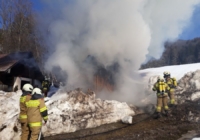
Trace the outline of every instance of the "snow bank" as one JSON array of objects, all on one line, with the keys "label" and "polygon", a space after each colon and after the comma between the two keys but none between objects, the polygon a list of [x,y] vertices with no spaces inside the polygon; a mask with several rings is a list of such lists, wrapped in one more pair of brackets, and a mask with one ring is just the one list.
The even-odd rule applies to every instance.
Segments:
[{"label": "snow bank", "polygon": [[[101,100],[95,98],[95,93],[89,90],[86,94],[78,89],[73,91],[62,93],[58,93],[51,97],[53,98],[47,98],[45,99],[48,110],[49,118],[47,124],[42,126],[42,132],[44,136],[48,136],[57,134],[73,132],[81,129],[97,127],[103,124],[111,123],[116,122],[122,120],[126,116],[135,115],[135,111],[133,111],[126,103],[115,101]],[[0,103],[1,107],[0,112],[1,117],[0,120],[0,140],[12,140],[10,139],[20,140],[21,128],[20,124],[18,120],[19,116],[19,100],[22,93],[21,91],[17,91],[17,93],[13,92],[9,93],[1,92],[0,95]]]},{"label": "snow bank", "polygon": [[197,70],[193,72],[189,72],[184,75],[179,81],[178,86],[178,90],[179,88],[180,93],[182,93],[186,91],[200,91],[200,70]]},{"label": "snow bank", "polygon": [[49,120],[42,130],[44,136],[54,135],[56,134],[72,132],[82,129],[96,127],[101,125],[104,124],[116,122],[129,115],[135,115],[135,113],[126,103],[122,103],[117,101],[112,101],[97,99],[95,99],[95,93],[89,90],[86,94],[79,90],[75,90],[64,94],[67,94],[65,95],[61,94],[65,98],[62,98],[58,100],[51,100],[51,97],[47,103],[48,108]]},{"label": "snow bank", "polygon": [[176,90],[176,95],[178,99],[181,102],[179,103],[183,103],[185,100],[189,100],[193,101],[200,98],[200,70],[197,70],[193,72],[189,72],[185,74],[186,75],[182,77],[178,82],[178,86]]},{"label": "snow bank", "polygon": [[0,140],[11,140],[14,138],[16,140],[20,139],[21,129],[18,119],[19,117],[20,108],[19,107],[19,99],[22,93],[21,90],[20,90],[15,93],[16,92],[12,92],[6,93],[2,91],[0,91],[0,107],[1,105],[0,112],[0,117],[1,115],[0,122]]},{"label": "snow bank", "polygon": [[200,63],[195,63],[191,64],[177,65],[167,66],[155,68],[150,68],[142,70],[139,71],[139,72],[143,77],[146,81],[148,81],[150,77],[158,75],[163,75],[164,70],[165,71],[167,71],[171,72],[171,75],[177,78],[177,80],[181,79],[185,74],[189,72],[193,72],[200,69]]}]

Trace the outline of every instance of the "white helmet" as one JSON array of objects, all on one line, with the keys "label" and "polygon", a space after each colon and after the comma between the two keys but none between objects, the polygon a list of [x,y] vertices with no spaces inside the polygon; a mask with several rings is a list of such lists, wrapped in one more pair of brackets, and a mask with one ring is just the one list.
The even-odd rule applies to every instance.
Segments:
[{"label": "white helmet", "polygon": [[159,80],[163,77],[161,76],[159,76],[158,75],[157,80]]},{"label": "white helmet", "polygon": [[164,78],[162,76],[158,76],[157,79],[157,80],[162,81],[164,81]]},{"label": "white helmet", "polygon": [[32,95],[37,94],[41,94],[42,95],[41,89],[37,88],[34,88],[32,92]]},{"label": "white helmet", "polygon": [[170,72],[166,71],[162,74],[166,75],[170,75]]},{"label": "white helmet", "polygon": [[160,81],[164,82],[165,81],[163,77],[159,79],[161,80]]},{"label": "white helmet", "polygon": [[30,91],[30,93],[33,89],[33,86],[30,84],[25,84],[22,89],[22,90],[26,91]]}]

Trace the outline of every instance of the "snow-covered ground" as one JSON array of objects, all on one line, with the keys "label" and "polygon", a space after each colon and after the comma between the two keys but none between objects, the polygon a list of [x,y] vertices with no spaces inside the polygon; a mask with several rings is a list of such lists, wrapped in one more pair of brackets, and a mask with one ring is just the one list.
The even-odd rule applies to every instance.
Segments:
[{"label": "snow-covered ground", "polygon": [[[49,119],[46,125],[42,126],[42,132],[44,136],[54,135],[56,134],[72,132],[82,129],[96,127],[103,124],[110,123],[122,120],[128,116],[132,116],[137,113],[124,102],[113,101],[109,100],[103,100],[95,98],[95,93],[91,91],[84,93],[78,89],[73,91],[67,92],[62,91],[57,93],[50,98],[46,103],[48,109]],[[178,99],[182,101],[178,103],[181,103],[186,100],[195,100],[196,98],[200,98],[200,63],[195,64],[181,65],[171,66],[141,70],[138,72],[143,76],[143,80],[148,82],[146,82],[147,89],[151,90],[151,85],[155,82],[157,75],[163,75],[163,71],[170,71],[172,76],[178,79],[178,86],[176,94]],[[0,106],[1,104],[0,113],[0,140],[12,140],[10,139],[19,140],[20,138],[21,128],[18,120],[19,114],[19,99],[21,94],[20,90],[15,93],[13,92],[10,93],[0,92]],[[189,95],[186,93],[190,93]]]},{"label": "snow-covered ground", "polygon": [[181,79],[187,72],[193,72],[199,69],[200,69],[200,63],[195,63],[193,64],[189,64],[179,65],[167,66],[156,68],[152,68],[141,70],[138,72],[143,76],[146,81],[148,81],[150,77],[157,75],[163,75],[164,70],[165,71],[167,71],[171,72],[171,76],[173,77],[173,76],[177,78],[177,80]]}]

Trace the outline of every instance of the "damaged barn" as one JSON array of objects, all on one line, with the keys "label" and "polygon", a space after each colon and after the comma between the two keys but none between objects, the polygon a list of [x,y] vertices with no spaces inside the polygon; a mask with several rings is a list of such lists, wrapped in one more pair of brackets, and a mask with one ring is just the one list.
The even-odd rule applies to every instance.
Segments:
[{"label": "damaged barn", "polygon": [[[105,66],[97,61],[94,56],[88,55],[81,65],[80,69],[84,69],[86,72],[88,69],[92,69],[92,71],[88,72],[91,77],[92,75],[92,79],[91,80],[87,80],[90,79],[82,73],[80,74],[81,76],[79,77],[84,77],[84,81],[85,79],[87,82],[87,86],[84,85],[84,87],[85,91],[87,91],[87,89],[91,89],[91,90],[96,92],[97,93],[103,91],[101,90],[105,90],[109,92],[113,92],[115,90],[116,86],[116,75],[118,74],[120,67],[118,63],[116,62],[111,65],[107,66]],[[51,82],[54,87],[58,88],[62,86],[70,87],[72,90],[78,87],[74,87],[74,85],[69,85],[68,76],[67,70],[62,69],[62,67],[58,65],[54,65],[50,71],[46,72],[46,76],[49,81]],[[82,86],[83,86],[83,85],[79,85]]]},{"label": "damaged barn", "polygon": [[16,91],[17,89],[21,89],[24,84],[26,83],[30,83],[35,86],[41,87],[41,83],[44,78],[42,73],[39,68],[36,62],[32,53],[30,52],[14,52],[16,53],[4,54],[0,54],[0,90],[11,92],[9,91]]},{"label": "damaged barn", "polygon": [[101,64],[96,60],[94,56],[88,55],[85,61],[85,63],[89,64],[95,71],[93,75],[94,76],[94,80],[92,86],[93,84],[93,89],[95,92],[99,92],[103,90],[106,90],[110,92],[114,91],[116,84],[116,75],[119,71],[120,67],[118,63],[116,62],[111,65],[107,66],[105,66]]}]

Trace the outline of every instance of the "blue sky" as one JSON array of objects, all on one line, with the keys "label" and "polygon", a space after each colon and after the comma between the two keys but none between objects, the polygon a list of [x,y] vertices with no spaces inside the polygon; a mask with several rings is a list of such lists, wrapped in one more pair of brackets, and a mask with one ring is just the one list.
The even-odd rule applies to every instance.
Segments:
[{"label": "blue sky", "polygon": [[[189,26],[185,28],[181,35],[179,37],[180,39],[189,40],[187,39],[192,39],[198,37],[200,37],[200,5],[196,7],[194,13],[192,17],[192,20]],[[33,2],[33,6],[36,11],[40,11],[43,7],[42,2],[41,4],[41,0],[30,0]]]},{"label": "blue sky", "polygon": [[33,8],[37,11],[41,10],[43,7],[42,2],[41,4],[41,0],[31,0],[33,4]]},{"label": "blue sky", "polygon": [[184,30],[180,36],[180,39],[192,39],[198,37],[200,37],[200,5],[199,5],[195,8],[194,15],[193,13],[191,24]]}]

